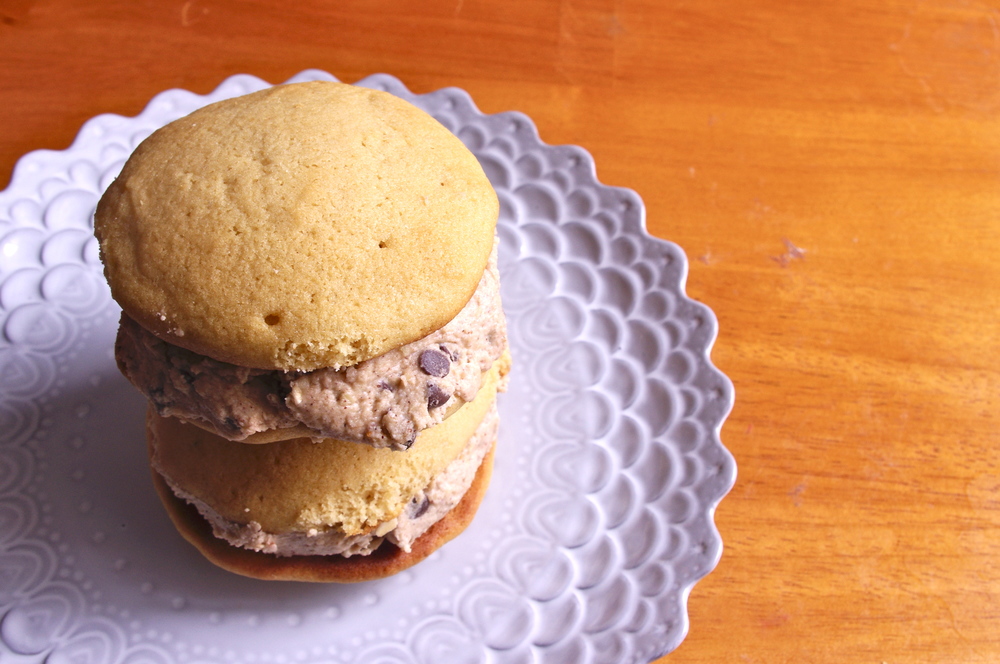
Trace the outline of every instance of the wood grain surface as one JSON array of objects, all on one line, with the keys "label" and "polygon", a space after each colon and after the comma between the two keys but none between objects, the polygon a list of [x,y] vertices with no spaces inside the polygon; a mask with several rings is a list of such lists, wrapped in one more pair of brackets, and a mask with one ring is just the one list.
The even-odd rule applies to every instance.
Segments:
[{"label": "wood grain surface", "polygon": [[668,662],[1000,662],[1000,403],[1000,13],[994,0],[852,0],[805,2],[781,0],[386,0],[329,2],[0,0],[0,182],[7,183],[17,157],[33,149],[65,149],[84,120],[103,112],[136,115],[154,94],[175,86],[205,94],[234,73],[250,73],[276,83],[306,68],[322,68],[349,82],[378,71],[394,74],[417,92],[459,85],[487,112],[518,109],[533,117],[545,142],[580,144],[594,155],[601,181],[637,190],[647,203],[650,232],[678,243],[692,260],[687,291],[717,312],[721,330],[712,358],[736,385],[737,402],[722,435],[740,465],[738,483],[716,512],[726,549],[719,565],[690,595],[690,633]]}]

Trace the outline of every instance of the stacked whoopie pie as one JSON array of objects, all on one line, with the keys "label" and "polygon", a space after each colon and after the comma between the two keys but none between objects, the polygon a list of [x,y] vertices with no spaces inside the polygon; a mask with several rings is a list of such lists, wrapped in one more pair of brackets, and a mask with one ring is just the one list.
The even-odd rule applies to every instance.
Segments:
[{"label": "stacked whoopie pie", "polygon": [[235,572],[260,578],[353,582],[385,576],[418,562],[464,529],[475,512],[488,483],[497,428],[496,392],[504,389],[509,360],[496,263],[497,198],[475,157],[445,128],[421,110],[389,94],[329,81],[280,86],[207,106],[156,131],[140,144],[98,204],[94,225],[112,294],[123,309],[115,353],[121,371],[149,400],[147,436],[154,481],[175,526],[212,561]]}]

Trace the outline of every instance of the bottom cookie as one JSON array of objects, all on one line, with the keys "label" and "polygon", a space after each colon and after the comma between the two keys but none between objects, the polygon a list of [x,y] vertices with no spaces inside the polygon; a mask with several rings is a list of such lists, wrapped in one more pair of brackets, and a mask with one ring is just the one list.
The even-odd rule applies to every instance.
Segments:
[{"label": "bottom cookie", "polygon": [[378,579],[390,576],[415,565],[462,532],[471,522],[486,492],[491,477],[494,453],[492,448],[480,466],[471,486],[457,505],[415,541],[408,553],[385,541],[375,552],[366,556],[293,556],[281,557],[235,547],[213,535],[211,526],[192,505],[176,497],[162,477],[154,469],[152,473],[155,488],[173,523],[182,536],[214,564],[233,573],[264,580],[283,580],[313,582],[351,583]]}]

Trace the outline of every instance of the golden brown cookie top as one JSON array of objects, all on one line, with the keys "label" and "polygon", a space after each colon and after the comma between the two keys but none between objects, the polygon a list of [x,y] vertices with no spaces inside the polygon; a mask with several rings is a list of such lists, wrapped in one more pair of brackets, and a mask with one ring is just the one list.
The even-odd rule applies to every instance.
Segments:
[{"label": "golden brown cookie top", "polygon": [[183,492],[202,501],[225,519],[238,524],[259,523],[262,529],[272,533],[305,532],[311,529],[335,528],[350,536],[365,533],[398,516],[412,498],[457,457],[489,411],[495,397],[502,367],[499,362],[491,370],[476,397],[443,422],[420,433],[412,447],[405,452],[331,439],[316,443],[308,439],[287,440],[266,445],[251,445],[230,441],[173,418],[161,418],[151,411],[146,426],[153,467]]},{"label": "golden brown cookie top", "polygon": [[498,212],[497,197],[474,156],[449,131],[423,111],[387,93],[328,81],[279,86],[205,107],[158,130],[141,143],[97,206],[95,228],[112,293],[128,315],[167,341],[225,362],[256,368],[295,370],[349,366],[424,336],[453,318],[472,295],[488,261]]}]

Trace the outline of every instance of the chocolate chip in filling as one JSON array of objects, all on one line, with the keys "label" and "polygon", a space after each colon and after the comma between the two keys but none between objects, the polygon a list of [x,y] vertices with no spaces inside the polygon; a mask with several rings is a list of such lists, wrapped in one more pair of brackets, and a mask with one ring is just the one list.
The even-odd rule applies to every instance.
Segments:
[{"label": "chocolate chip in filling", "polygon": [[451,395],[443,390],[438,385],[428,381],[426,391],[427,401],[429,410],[441,407],[450,400]]},{"label": "chocolate chip in filling", "polygon": [[435,377],[442,378],[448,375],[450,368],[450,361],[447,355],[439,350],[433,349],[425,349],[419,354],[418,363],[421,370],[426,374]]},{"label": "chocolate chip in filling", "polygon": [[423,491],[414,496],[408,506],[407,512],[411,519],[417,519],[427,512],[431,502]]}]

